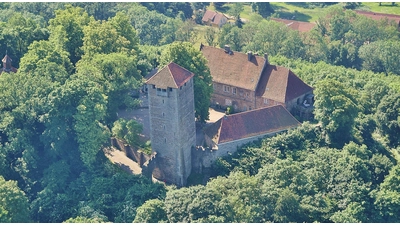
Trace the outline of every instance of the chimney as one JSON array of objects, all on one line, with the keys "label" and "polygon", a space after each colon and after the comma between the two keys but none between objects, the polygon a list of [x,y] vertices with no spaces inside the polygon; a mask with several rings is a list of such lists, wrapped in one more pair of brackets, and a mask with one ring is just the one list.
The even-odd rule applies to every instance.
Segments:
[{"label": "chimney", "polygon": [[268,55],[269,54],[265,53],[264,54],[265,63],[268,65],[270,65],[268,59]]},{"label": "chimney", "polygon": [[248,61],[251,61],[252,57],[252,52],[250,51],[247,53],[248,57]]},{"label": "chimney", "polygon": [[229,45],[225,45],[224,48],[225,53],[231,54],[230,53],[231,49],[230,51],[230,46]]}]

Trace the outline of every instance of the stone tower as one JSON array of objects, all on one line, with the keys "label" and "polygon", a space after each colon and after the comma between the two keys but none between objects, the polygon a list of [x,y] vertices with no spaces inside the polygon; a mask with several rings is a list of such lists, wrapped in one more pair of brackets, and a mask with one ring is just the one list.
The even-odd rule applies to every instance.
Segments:
[{"label": "stone tower", "polygon": [[188,178],[191,172],[191,148],[195,146],[196,140],[194,97],[193,78],[194,74],[174,63],[170,63],[146,81],[148,92],[151,136],[151,141],[152,151],[157,153],[156,166],[152,174],[156,179],[181,186],[185,186]]}]

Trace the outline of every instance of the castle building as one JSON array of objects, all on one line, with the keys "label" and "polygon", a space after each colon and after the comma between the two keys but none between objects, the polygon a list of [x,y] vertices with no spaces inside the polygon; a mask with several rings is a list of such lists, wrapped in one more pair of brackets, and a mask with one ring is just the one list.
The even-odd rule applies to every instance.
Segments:
[{"label": "castle building", "polygon": [[200,49],[207,60],[213,82],[213,94],[211,98],[211,105],[222,108],[231,107],[236,112],[240,112],[277,105],[283,105],[288,111],[293,112],[298,111],[299,107],[306,108],[312,106],[313,88],[306,84],[289,69],[284,67],[269,64],[267,53],[262,57],[252,53],[253,52],[244,53],[232,51],[228,45],[223,49],[201,45]]},{"label": "castle building", "polygon": [[153,177],[161,181],[175,184],[179,186],[185,186],[187,179],[191,172],[192,167],[191,162],[191,152],[196,143],[195,113],[194,104],[194,97],[193,78],[194,74],[176,64],[171,62],[148,79],[146,82],[148,94],[150,125],[150,134],[152,151],[157,153],[156,165],[153,171]]}]

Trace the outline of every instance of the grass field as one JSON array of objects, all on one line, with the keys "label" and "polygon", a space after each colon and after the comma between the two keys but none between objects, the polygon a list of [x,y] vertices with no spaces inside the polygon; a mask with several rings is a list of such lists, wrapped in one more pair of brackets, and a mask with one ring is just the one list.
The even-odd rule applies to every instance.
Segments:
[{"label": "grass field", "polygon": [[[271,5],[280,18],[291,19],[308,22],[313,22],[317,21],[319,17],[324,16],[328,9],[333,6],[310,8],[306,7],[308,3],[294,2],[286,2],[288,3],[280,2],[270,2]],[[384,13],[395,14],[400,15],[400,2],[394,5],[390,2],[383,2],[380,7],[378,2],[363,2],[359,9],[362,10]],[[250,19],[250,17],[253,12],[251,12],[251,5],[248,3],[244,3],[244,9],[241,14],[241,18]],[[225,13],[227,13],[230,8],[231,4],[226,4],[218,11]],[[215,10],[214,4],[210,4],[208,8],[210,10]]]},{"label": "grass field", "polygon": [[360,9],[376,12],[381,13],[395,14],[400,15],[400,2],[395,2],[395,4],[393,7],[391,2],[384,2],[380,3],[382,4],[380,7],[378,2],[364,2],[363,1],[362,6]]}]

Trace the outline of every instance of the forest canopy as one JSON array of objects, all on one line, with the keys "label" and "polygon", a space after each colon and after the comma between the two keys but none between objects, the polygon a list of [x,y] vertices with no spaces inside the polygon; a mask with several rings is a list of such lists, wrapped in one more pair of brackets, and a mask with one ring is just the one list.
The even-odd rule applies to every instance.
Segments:
[{"label": "forest canopy", "polygon": [[[388,20],[376,21],[347,10],[340,4],[316,4],[311,7],[329,7],[326,14],[320,17],[312,31],[301,33],[269,18],[277,16],[273,6],[265,3],[109,3],[42,3],[2,2],[0,6],[0,53],[11,58],[13,67],[18,68],[16,73],[1,72],[0,78],[0,222],[30,222],[49,223],[72,222],[87,223],[114,222],[118,223],[145,222],[328,222],[399,222],[400,198],[399,168],[400,152],[400,35],[397,25]],[[118,119],[118,109],[136,107],[139,102],[128,94],[141,87],[145,76],[151,71],[173,61],[196,74],[194,78],[196,117],[201,122],[207,121],[209,101],[212,91],[211,76],[205,59],[199,49],[200,43],[220,47],[229,44],[232,50],[241,52],[268,53],[271,63],[289,68],[306,83],[314,88],[315,100],[314,118],[295,129],[241,147],[234,154],[221,158],[214,164],[212,177],[205,184],[179,188],[153,182],[145,177],[129,174],[107,160],[103,150],[108,147],[112,136],[129,140],[132,145],[139,142],[138,133],[143,129],[137,122]],[[208,6],[232,14],[231,22],[219,28],[202,25],[201,18]],[[241,19],[249,6],[253,9],[247,21]],[[347,8],[358,7],[358,4],[346,4]]]}]

